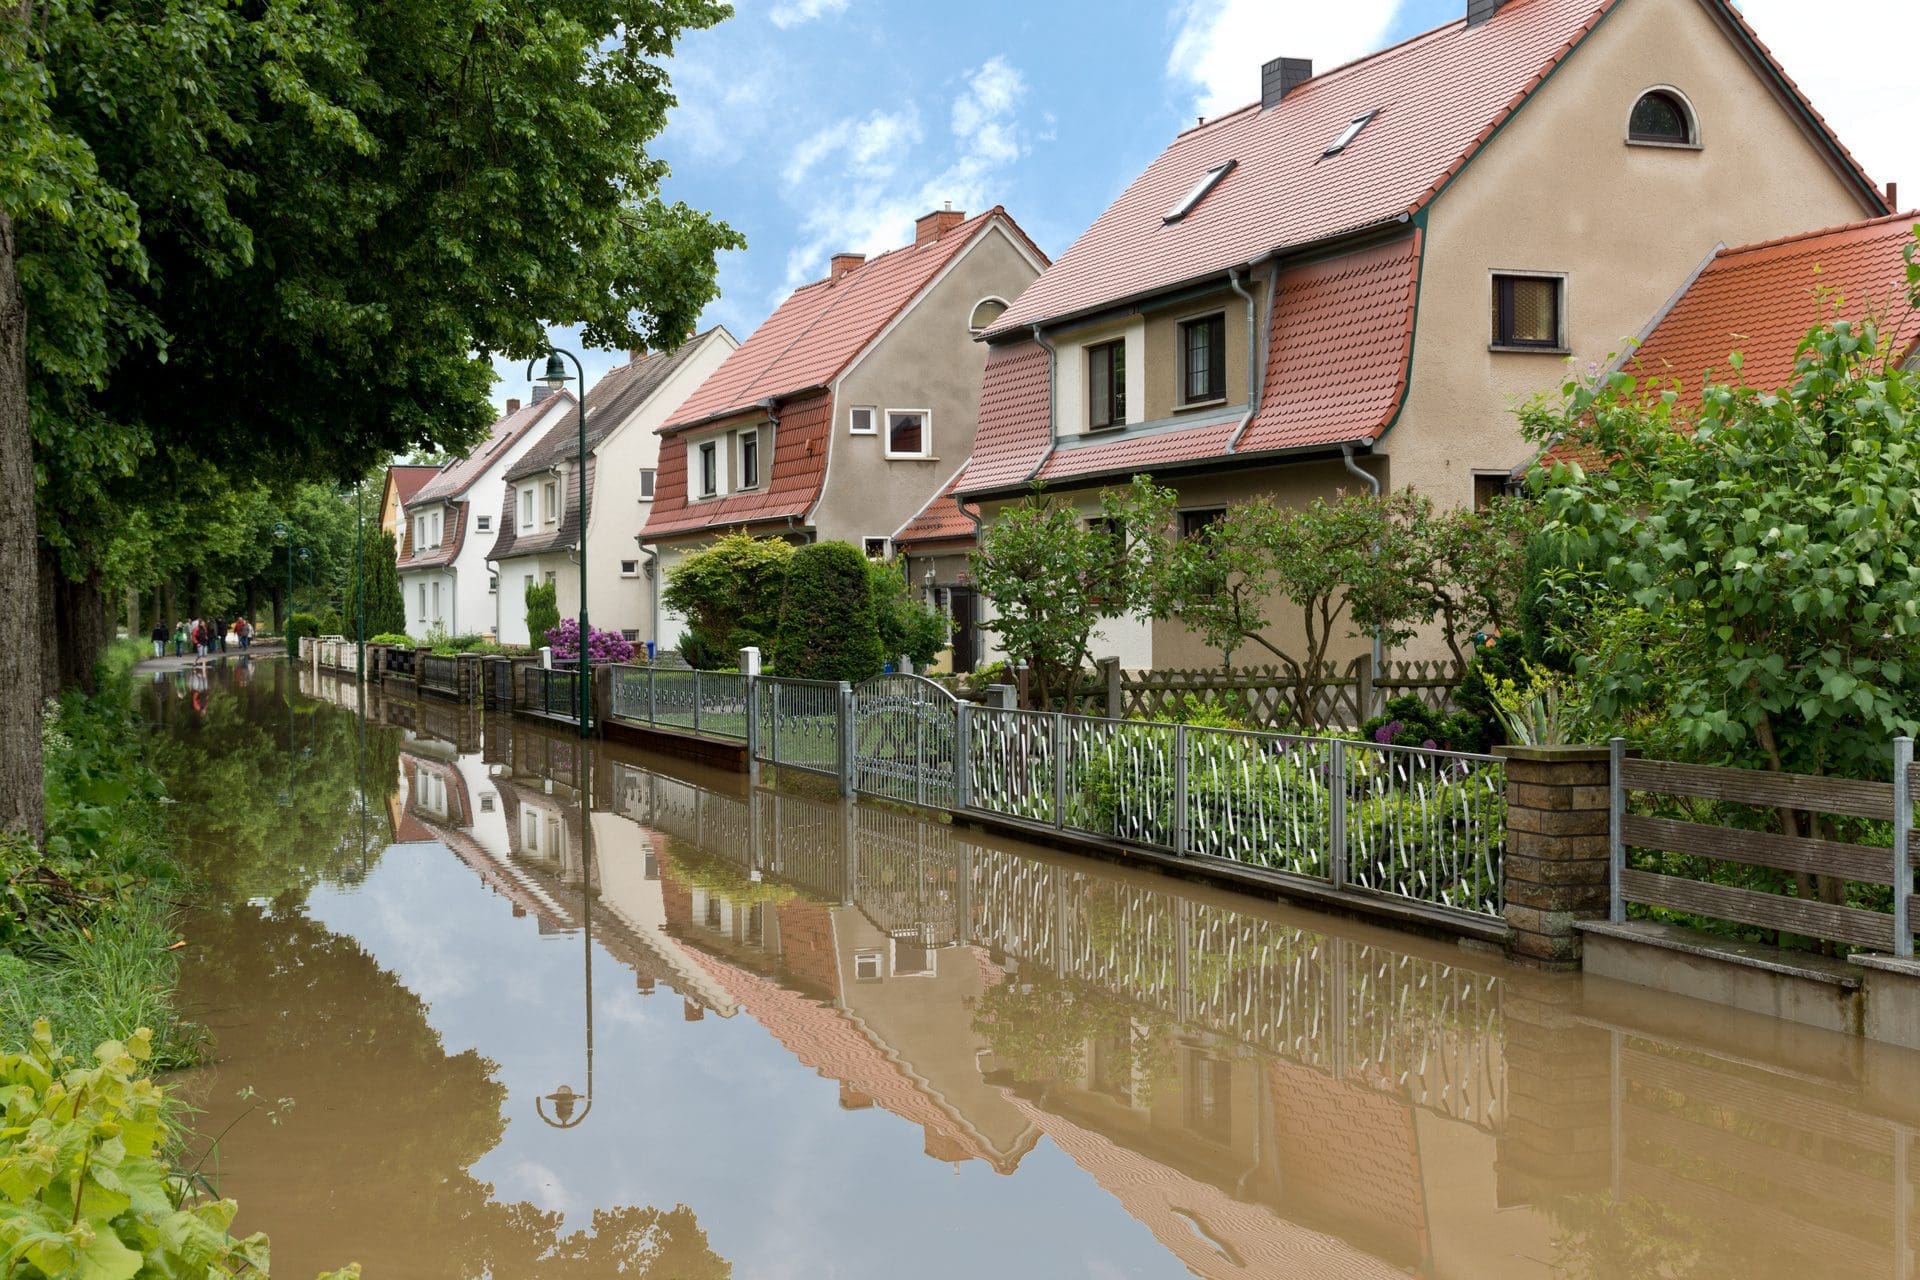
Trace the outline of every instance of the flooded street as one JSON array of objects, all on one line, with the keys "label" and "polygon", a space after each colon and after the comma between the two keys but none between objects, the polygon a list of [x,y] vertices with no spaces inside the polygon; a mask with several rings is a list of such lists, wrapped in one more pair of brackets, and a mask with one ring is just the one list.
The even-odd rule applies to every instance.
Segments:
[{"label": "flooded street", "polygon": [[359,718],[350,682],[293,688],[285,665],[268,661],[194,687],[186,672],[157,673],[147,695],[195,869],[216,901],[189,921],[185,1002],[214,1038],[209,1063],[182,1082],[203,1134],[221,1137],[205,1168],[243,1207],[236,1229],[270,1231],[278,1275],[361,1261],[370,1277],[1089,1277],[1911,1276],[1920,1056],[1577,977],[1544,977],[1474,953],[1046,850],[810,789],[749,788],[745,779],[614,746],[587,756],[575,738],[470,707],[378,699]]}]

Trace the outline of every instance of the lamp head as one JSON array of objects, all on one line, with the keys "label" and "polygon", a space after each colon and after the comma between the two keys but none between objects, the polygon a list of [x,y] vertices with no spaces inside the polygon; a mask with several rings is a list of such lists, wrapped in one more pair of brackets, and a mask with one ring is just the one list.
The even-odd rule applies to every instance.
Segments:
[{"label": "lamp head", "polygon": [[572,380],[566,371],[564,363],[558,352],[551,352],[544,372],[539,380],[554,391],[563,390],[567,382]]}]

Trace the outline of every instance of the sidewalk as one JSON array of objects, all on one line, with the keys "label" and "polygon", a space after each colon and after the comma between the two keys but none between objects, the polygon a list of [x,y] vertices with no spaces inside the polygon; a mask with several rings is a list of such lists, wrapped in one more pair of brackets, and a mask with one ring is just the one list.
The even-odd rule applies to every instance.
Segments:
[{"label": "sidewalk", "polygon": [[[284,656],[284,647],[278,642],[256,642],[251,649],[242,651],[237,645],[230,644],[224,654],[216,650],[203,660],[210,665],[235,662],[244,656],[253,659],[276,658]],[[167,671],[189,669],[202,660],[197,658],[191,650],[179,657],[174,657],[170,643],[166,655],[161,658],[144,657],[135,667],[140,671]]]}]

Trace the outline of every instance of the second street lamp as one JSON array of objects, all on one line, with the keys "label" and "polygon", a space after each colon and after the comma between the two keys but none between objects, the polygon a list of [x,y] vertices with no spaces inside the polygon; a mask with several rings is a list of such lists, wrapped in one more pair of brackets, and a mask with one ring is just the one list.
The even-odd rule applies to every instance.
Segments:
[{"label": "second street lamp", "polygon": [[[563,356],[572,361],[581,389],[576,402],[577,432],[577,451],[574,479],[578,489],[580,510],[578,531],[579,599],[577,614],[577,640],[578,732],[584,739],[590,732],[591,686],[589,636],[587,546],[588,498],[585,467],[587,451],[584,399],[584,373],[576,355],[558,348],[550,348],[545,369],[539,380],[556,393],[564,390],[567,383],[576,380],[567,374]],[[531,377],[533,361],[529,361],[528,372]],[[564,524],[564,492],[561,510]]]}]

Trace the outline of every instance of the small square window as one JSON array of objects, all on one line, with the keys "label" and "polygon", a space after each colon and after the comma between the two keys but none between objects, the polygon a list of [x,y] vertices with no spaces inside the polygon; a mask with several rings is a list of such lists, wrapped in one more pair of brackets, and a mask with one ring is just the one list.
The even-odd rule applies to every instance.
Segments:
[{"label": "small square window", "polygon": [[1473,485],[1473,506],[1476,511],[1484,511],[1505,494],[1509,478],[1506,474],[1476,474],[1472,477]]},{"label": "small square window", "polygon": [[863,539],[863,551],[868,559],[883,561],[889,558],[891,550],[890,539],[883,536],[871,536]]},{"label": "small square window", "polygon": [[1492,282],[1491,311],[1491,342],[1496,347],[1559,351],[1565,347],[1561,326],[1562,300],[1562,279],[1551,276],[1494,275]]},{"label": "small square window", "polygon": [[1179,327],[1180,385],[1182,403],[1195,404],[1225,399],[1226,392],[1224,353],[1225,345],[1225,327],[1224,312],[1183,322]]},{"label": "small square window", "polygon": [[1089,430],[1100,430],[1124,425],[1127,417],[1126,394],[1125,341],[1121,339],[1088,347],[1086,351],[1089,381]]},{"label": "small square window", "polygon": [[477,515],[477,531],[483,533],[490,532],[492,523],[490,515]]},{"label": "small square window", "polygon": [[639,473],[639,501],[650,501],[654,498],[657,478],[656,468],[642,468]]},{"label": "small square window", "polygon": [[635,559],[625,559],[620,561],[620,573],[623,578],[633,578],[639,576],[639,561]]},{"label": "small square window", "polygon": [[868,435],[877,434],[877,410],[872,407],[854,407],[849,410],[849,434]]},{"label": "small square window", "polygon": [[884,976],[882,954],[877,951],[861,951],[854,954],[855,978],[860,981],[878,981]]},{"label": "small square window", "polygon": [[492,794],[483,794],[479,799],[479,808],[481,812],[490,813],[495,811],[496,805],[496,797]]},{"label": "small square window", "polygon": [[927,410],[888,410],[886,450],[889,457],[926,457],[930,455],[930,445]]}]

